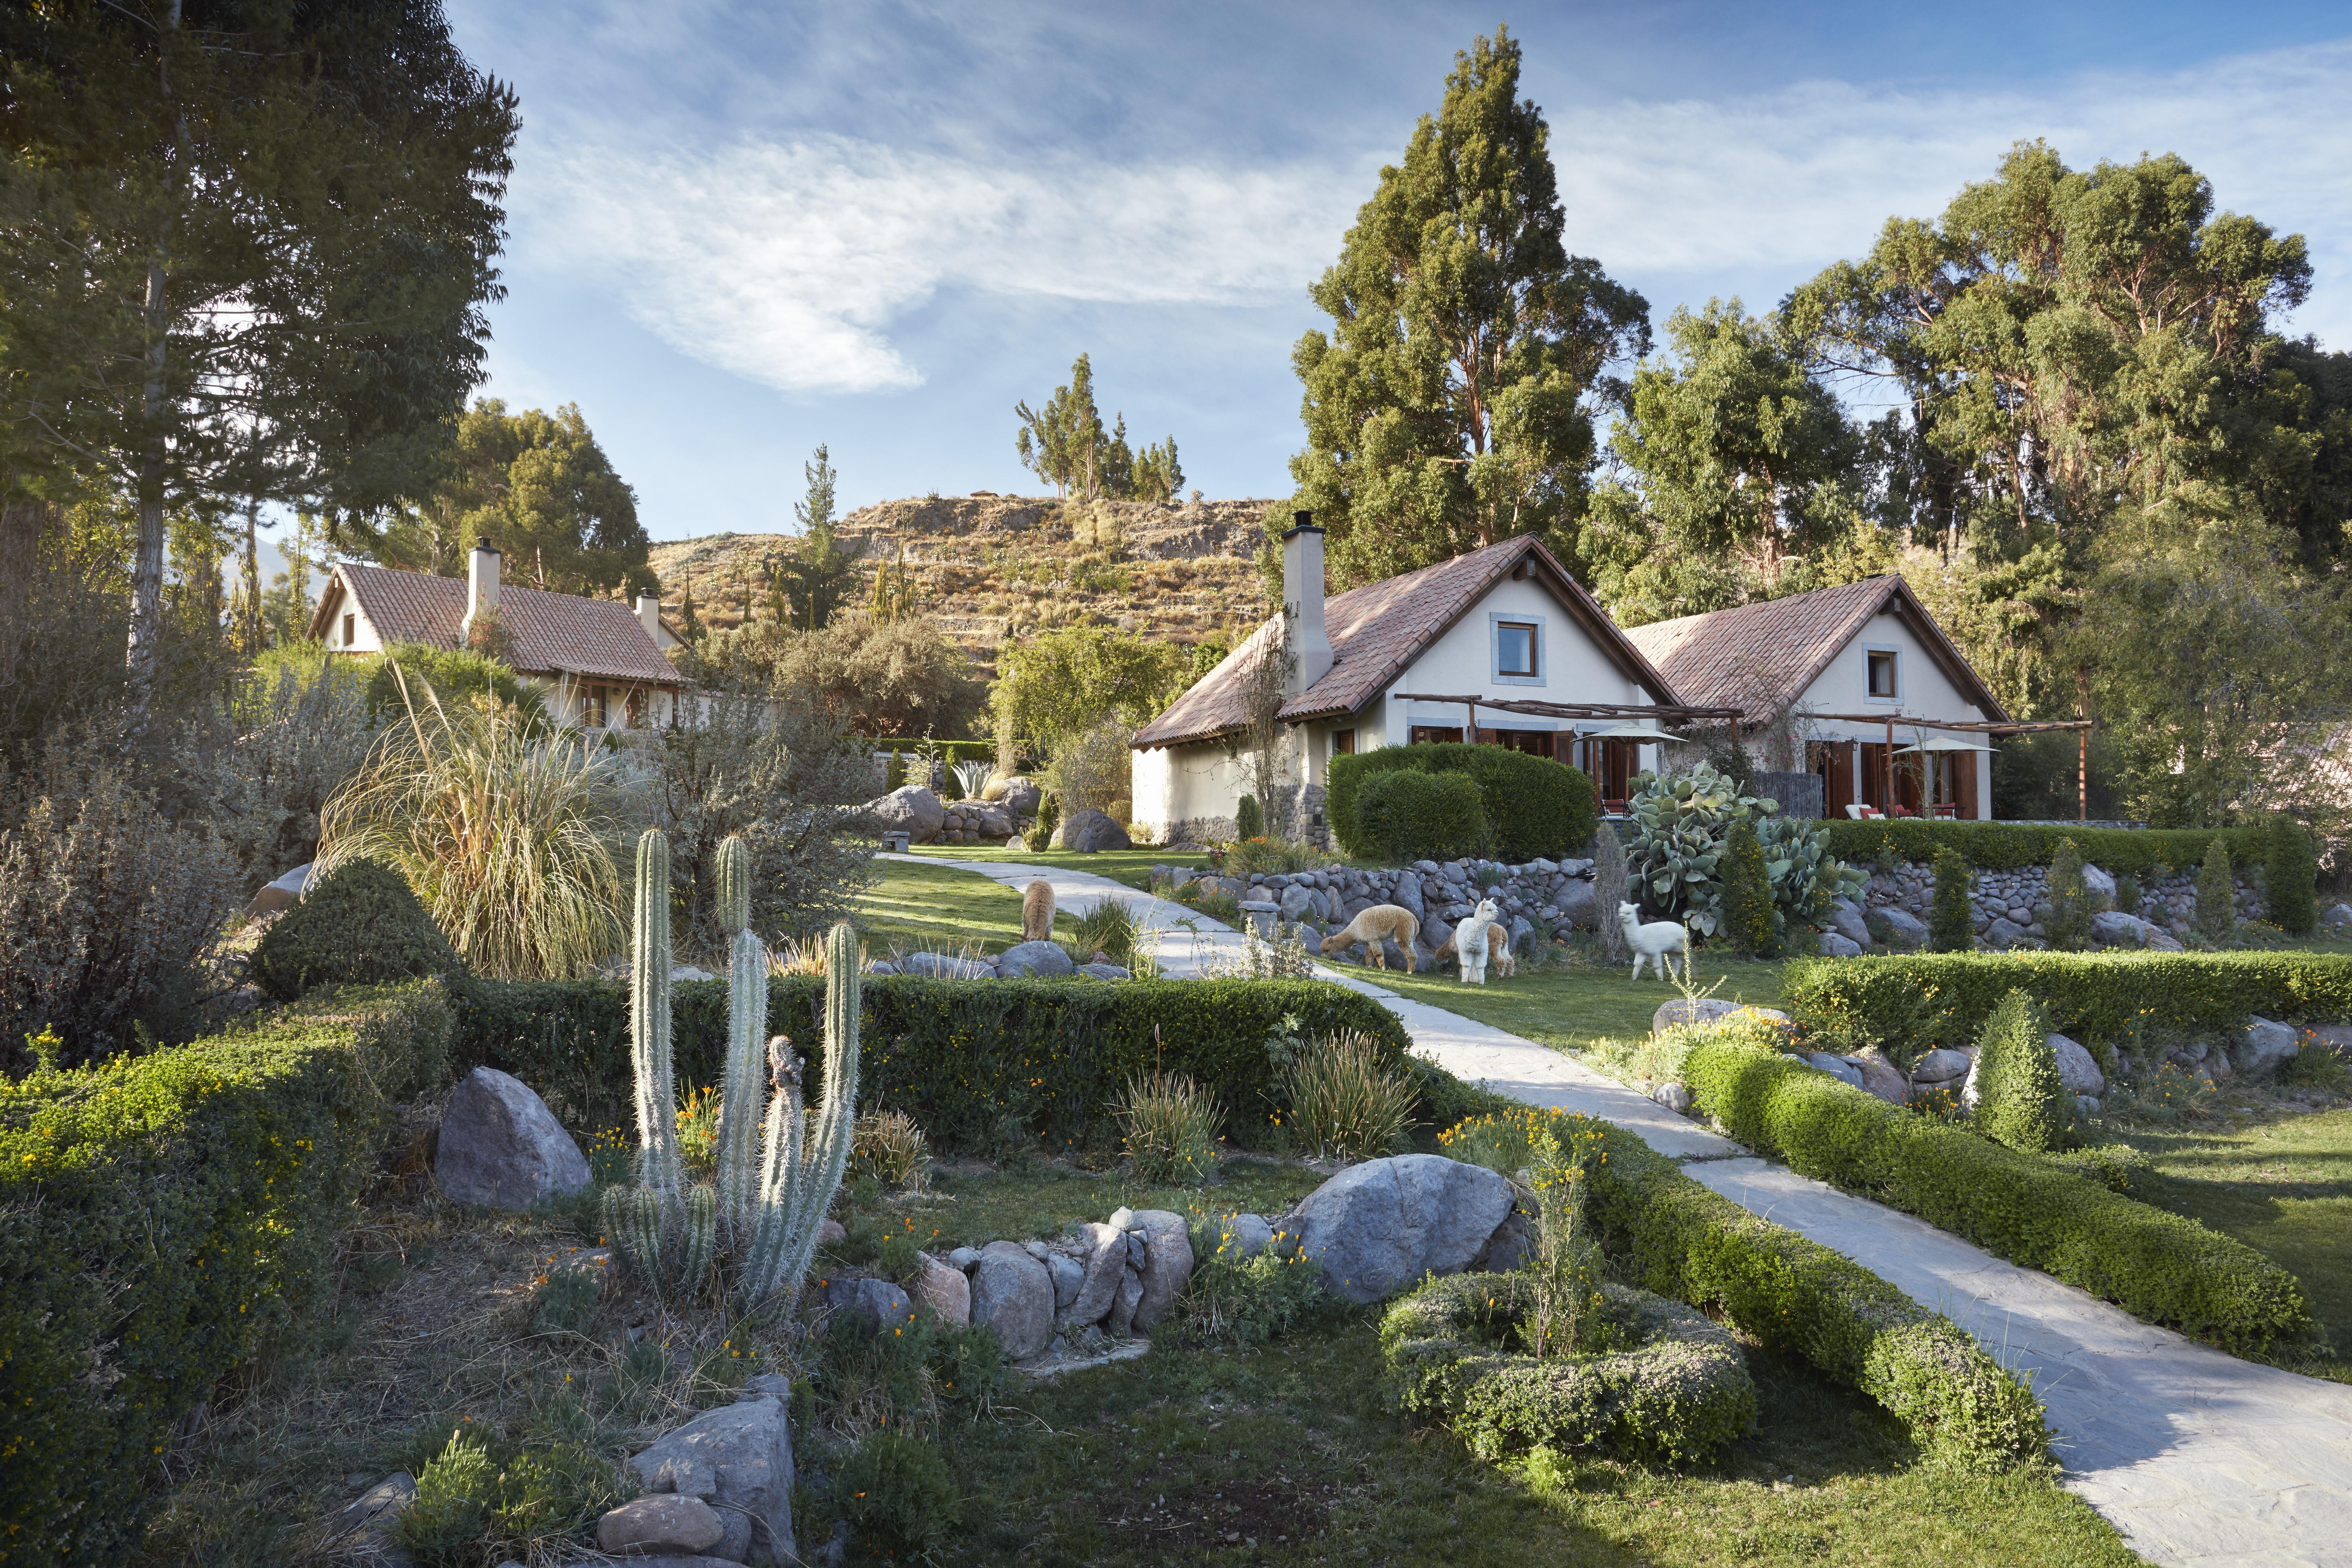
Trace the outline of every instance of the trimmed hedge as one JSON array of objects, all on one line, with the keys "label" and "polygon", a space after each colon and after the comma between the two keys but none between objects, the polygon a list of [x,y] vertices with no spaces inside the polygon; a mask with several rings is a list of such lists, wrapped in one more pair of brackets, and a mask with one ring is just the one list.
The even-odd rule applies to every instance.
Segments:
[{"label": "trimmed hedge", "polygon": [[1905,1064],[1931,1046],[1968,1043],[2010,988],[2022,989],[2044,1009],[2052,1029],[2087,1044],[2123,1041],[2142,1016],[2172,1029],[2234,1029],[2253,1013],[2295,1024],[2352,1019],[2352,956],[2283,952],[2074,954],[2021,952],[1803,959],[1783,970],[1783,1005],[1801,1024],[1843,1050],[1881,1044]]},{"label": "trimmed hedge", "polygon": [[[1129,1080],[1164,1065],[1218,1093],[1236,1140],[1247,1144],[1276,1099],[1275,1069],[1264,1044],[1286,1014],[1297,1016],[1303,1035],[1355,1028],[1375,1039],[1390,1066],[1402,1063],[1410,1040],[1393,1014],[1359,992],[1325,981],[1016,979],[954,982],[907,977],[869,977],[861,985],[861,1102],[908,1112],[938,1147],[952,1150],[1000,1147],[1012,1125],[1057,1146],[1110,1134],[1112,1109]],[[534,1085],[571,1126],[588,1131],[623,1124],[632,1115],[625,982],[506,982],[472,978],[457,988],[457,1069],[493,1065]],[[728,1017],[725,982],[683,982],[673,988],[673,1048],[680,1083],[717,1084],[723,1070]],[[824,981],[820,977],[778,977],[771,980],[769,1029],[818,1055]]]},{"label": "trimmed hedge", "polygon": [[2221,838],[2239,862],[2262,852],[2265,835],[2261,828],[2170,830],[2134,830],[1925,819],[1899,819],[1888,821],[1827,821],[1830,852],[1854,864],[1869,865],[1877,860],[1882,845],[1892,842],[1899,861],[1931,863],[1938,848],[1952,847],[1973,868],[2008,872],[2049,864],[2061,841],[2073,838],[2084,860],[2113,874],[2127,872],[2143,876],[2159,863],[2181,872],[2202,863],[2210,841]]},{"label": "trimmed hedge", "polygon": [[268,926],[255,949],[251,970],[264,988],[281,999],[291,999],[320,985],[382,985],[452,973],[463,967],[460,958],[399,872],[379,862],[362,859],[335,868]]},{"label": "trimmed hedge", "polygon": [[1592,1217],[1606,1250],[1636,1285],[1719,1314],[1769,1351],[1801,1357],[1822,1373],[1866,1395],[1904,1423],[1919,1448],[1961,1468],[1988,1471],[2046,1456],[2049,1438],[2039,1401],[1955,1323],[1915,1302],[1891,1283],[1828,1248],[1758,1217],[1696,1181],[1629,1132],[1601,1123],[1605,1157],[1585,1162]]},{"label": "trimmed hedge", "polygon": [[2039,1269],[2134,1313],[2234,1351],[2255,1352],[2308,1334],[2314,1323],[2299,1281],[2252,1249],[2196,1222],[2132,1200],[2027,1154],[1895,1106],[1780,1053],[1723,1040],[1702,1039],[1690,1049],[1683,1072],[1696,1102],[1738,1142],[1786,1161],[1792,1169],[1901,1209],[2023,1266]]},{"label": "trimmed hedge", "polygon": [[1484,853],[1490,841],[1490,827],[1477,784],[1466,776],[1397,769],[1376,774],[1364,783],[1356,803],[1360,840],[1383,859],[1401,863],[1425,858],[1444,862]]},{"label": "trimmed hedge", "polygon": [[9,1564],[120,1562],[137,1546],[153,1500],[145,1483],[176,1422],[324,1290],[336,1238],[349,1219],[392,1121],[392,1100],[429,1083],[444,1060],[452,1015],[440,988],[429,982],[387,991],[321,996],[235,1034],[0,1085],[0,1553]]},{"label": "trimmed hedge", "polygon": [[1383,747],[1330,759],[1325,805],[1328,822],[1341,847],[1352,855],[1370,856],[1380,851],[1367,837],[1358,809],[1359,795],[1367,779],[1398,769],[1466,775],[1478,785],[1491,836],[1493,855],[1514,863],[1575,853],[1590,841],[1599,821],[1597,793],[1589,776],[1558,762],[1495,745],[1458,742]]}]

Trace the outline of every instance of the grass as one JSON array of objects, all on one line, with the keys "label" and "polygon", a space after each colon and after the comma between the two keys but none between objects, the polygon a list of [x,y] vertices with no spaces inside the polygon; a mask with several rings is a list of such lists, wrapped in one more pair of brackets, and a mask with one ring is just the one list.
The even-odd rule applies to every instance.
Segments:
[{"label": "grass", "polygon": [[[1629,979],[1626,967],[1604,967],[1587,964],[1552,965],[1504,980],[1490,967],[1485,986],[1464,985],[1451,963],[1408,977],[1396,970],[1366,969],[1362,977],[1413,999],[1470,1017],[1560,1050],[1581,1052],[1600,1040],[1631,1040],[1648,1035],[1656,1008],[1683,995],[1679,986],[1643,976],[1640,981]],[[1696,988],[1725,999],[1773,1007],[1780,1002],[1780,964],[1741,960],[1702,952],[1692,966]]]}]

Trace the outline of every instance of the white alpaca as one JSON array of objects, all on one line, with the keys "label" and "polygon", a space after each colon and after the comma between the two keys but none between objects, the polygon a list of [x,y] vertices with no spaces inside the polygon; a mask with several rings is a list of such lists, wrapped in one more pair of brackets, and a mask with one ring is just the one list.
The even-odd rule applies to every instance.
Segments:
[{"label": "white alpaca", "polygon": [[1483,985],[1491,948],[1489,927],[1496,922],[1500,911],[1495,900],[1488,898],[1482,901],[1472,914],[1457,924],[1454,935],[1454,951],[1460,966],[1460,977],[1464,983]]},{"label": "white alpaca", "polygon": [[1673,951],[1682,953],[1687,977],[1690,957],[1688,932],[1683,925],[1672,922],[1641,923],[1635,904],[1620,903],[1618,913],[1622,932],[1634,955],[1631,977],[1639,979],[1645,960],[1652,964],[1661,980],[1672,977],[1665,956]]}]

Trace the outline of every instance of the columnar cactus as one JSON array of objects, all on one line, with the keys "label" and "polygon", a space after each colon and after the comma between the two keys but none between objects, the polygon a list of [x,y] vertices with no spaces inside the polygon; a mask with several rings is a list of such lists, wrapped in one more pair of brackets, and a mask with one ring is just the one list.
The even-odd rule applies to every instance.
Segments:
[{"label": "columnar cactus", "polygon": [[730,835],[719,843],[717,859],[717,911],[722,932],[731,937],[749,925],[751,870],[748,846],[740,836]]},{"label": "columnar cactus", "polygon": [[768,953],[749,926],[749,855],[741,840],[731,837],[722,842],[719,855],[720,923],[734,934],[729,973],[730,1028],[718,1144],[719,1198],[730,1229],[747,1231],[758,1188],[759,1144],[763,1094],[761,1051],[768,1013]]},{"label": "columnar cactus", "polygon": [[803,1117],[797,1067],[781,1037],[770,1042],[770,1064],[776,1093],[768,1107],[761,1171],[751,1217],[749,1247],[737,1284],[744,1307],[772,1313],[791,1311],[814,1256],[819,1228],[836,1191],[854,1140],[859,1053],[859,962],[856,935],[844,923],[834,927],[828,937],[824,1101],[812,1116]]},{"label": "columnar cactus", "polygon": [[682,1185],[677,1134],[671,1023],[670,883],[668,845],[660,829],[647,829],[637,845],[632,961],[631,1030],[635,1106],[639,1136],[639,1185],[659,1196],[667,1207],[677,1205]]}]

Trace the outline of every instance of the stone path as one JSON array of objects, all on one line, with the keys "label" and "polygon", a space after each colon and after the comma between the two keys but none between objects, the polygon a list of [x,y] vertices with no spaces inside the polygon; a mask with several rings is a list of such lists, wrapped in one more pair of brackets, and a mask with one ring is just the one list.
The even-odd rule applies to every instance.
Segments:
[{"label": "stone path", "polygon": [[[1318,974],[1374,998],[1399,1016],[1423,1054],[1458,1075],[1529,1103],[1605,1116],[1685,1163],[1686,1173],[1748,1209],[1858,1260],[1927,1306],[1948,1314],[2032,1385],[2047,1408],[2066,1483],[2119,1529],[2134,1552],[2169,1568],[2352,1568],[2352,1388],[2239,1360],[2137,1319],[2049,1276],[2008,1263],[1918,1219],[1775,1166],[1549,1048],[1387,990],[1358,970],[1318,966]],[[1168,974],[1193,974],[1242,947],[1240,934],[1192,912],[1092,873],[1048,867],[891,856],[973,872],[1019,889],[1041,875],[1054,886],[1059,907],[1080,915],[1106,897],[1130,905]]]}]

